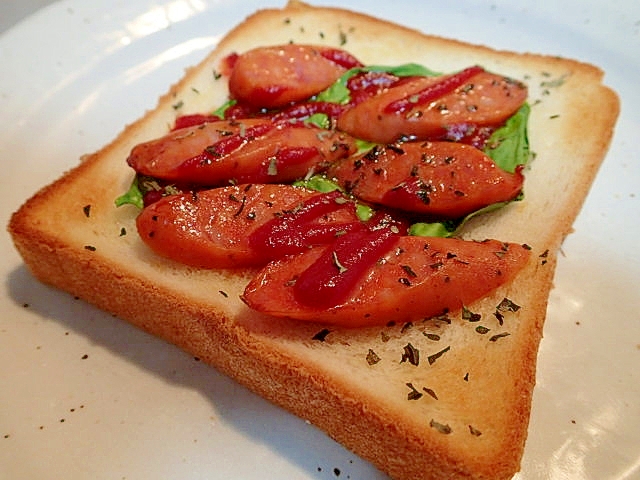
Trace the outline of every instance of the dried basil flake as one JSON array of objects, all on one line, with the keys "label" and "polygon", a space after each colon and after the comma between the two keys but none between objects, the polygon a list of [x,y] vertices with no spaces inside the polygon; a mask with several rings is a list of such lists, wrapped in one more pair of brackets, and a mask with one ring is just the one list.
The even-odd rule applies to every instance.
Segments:
[{"label": "dried basil flake", "polygon": [[424,391],[429,395],[436,400],[438,400],[438,398],[435,392],[431,389],[427,387],[423,387],[423,391]]},{"label": "dried basil flake", "polygon": [[374,365],[380,362],[381,358],[371,349],[369,349],[366,358],[367,363],[370,365]]},{"label": "dried basil flake", "polygon": [[489,340],[489,341],[494,342],[496,342],[498,339],[506,337],[510,335],[510,333],[506,332],[498,334],[492,336]]},{"label": "dried basil flake", "polygon": [[402,265],[402,269],[406,272],[409,277],[413,277],[413,278],[417,277],[417,275],[409,265]]},{"label": "dried basil flake", "polygon": [[521,307],[509,299],[505,297],[496,308],[499,311],[504,312],[508,311],[510,312],[514,312],[518,311]]},{"label": "dried basil flake", "polygon": [[312,339],[313,340],[324,342],[327,336],[331,333],[330,330],[329,330],[325,328],[320,331],[313,336]]},{"label": "dried basil flake", "polygon": [[410,342],[404,347],[404,351],[400,363],[408,362],[413,365],[418,366],[419,362],[419,350],[414,347]]},{"label": "dried basil flake", "polygon": [[439,423],[432,419],[430,422],[430,426],[435,429],[439,432],[443,434],[448,434],[452,433],[452,428],[448,425]]},{"label": "dried basil flake", "polygon": [[472,311],[465,307],[463,307],[462,312],[462,319],[471,322],[476,322],[480,321],[481,317],[481,314],[472,312]]},{"label": "dried basil flake", "polygon": [[434,354],[429,356],[428,359],[429,364],[431,365],[443,355],[449,351],[451,347],[447,345],[447,347],[440,351]]},{"label": "dried basil flake", "polygon": [[401,333],[404,333],[413,327],[413,323],[411,322],[407,322],[402,326],[401,331]]},{"label": "dried basil flake", "polygon": [[410,388],[410,392],[407,395],[407,400],[416,400],[420,399],[423,395],[423,394],[416,390],[412,383],[408,382],[407,384],[406,382],[406,386]]}]

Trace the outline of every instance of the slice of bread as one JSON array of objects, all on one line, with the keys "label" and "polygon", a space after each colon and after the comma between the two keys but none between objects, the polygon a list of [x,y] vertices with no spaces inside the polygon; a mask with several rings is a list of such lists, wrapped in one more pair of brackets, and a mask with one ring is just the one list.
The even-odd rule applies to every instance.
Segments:
[{"label": "slice of bread", "polygon": [[[428,35],[364,15],[335,8],[316,8],[293,0],[285,8],[259,11],[228,33],[215,50],[160,99],[157,107],[122,132],[117,139],[29,199],[12,217],[8,229],[26,264],[38,279],[82,298],[190,352],[270,400],[309,421],[395,479],[478,478],[509,478],[518,471],[526,438],[538,351],[558,250],[577,215],[608,146],[619,110],[617,95],[602,84],[603,72],[594,66],[557,57],[503,52]],[[222,62],[227,55],[262,45],[292,42],[333,45],[346,49],[366,64],[420,63],[436,71],[451,72],[476,64],[527,83],[532,109],[528,136],[535,156],[527,170],[524,199],[493,213],[476,217],[464,227],[463,237],[477,239],[492,238],[531,245],[531,261],[513,282],[459,312],[410,324],[390,324],[381,328],[343,329],[266,317],[250,310],[240,299],[252,271],[204,270],[187,267],[153,255],[137,236],[135,225],[136,210],[133,206],[114,207],[114,199],[127,190],[134,174],[125,161],[134,144],[165,134],[178,114],[210,112],[226,101],[228,93]]]}]

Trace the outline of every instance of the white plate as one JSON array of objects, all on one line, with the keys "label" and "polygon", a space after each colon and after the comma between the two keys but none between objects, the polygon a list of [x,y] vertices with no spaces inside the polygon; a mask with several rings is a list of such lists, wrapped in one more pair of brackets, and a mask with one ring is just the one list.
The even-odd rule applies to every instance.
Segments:
[{"label": "white plate", "polygon": [[[0,238],[3,284],[0,323],[0,478],[129,479],[139,478],[210,479],[383,479],[380,473],[306,423],[273,406],[175,348],[58,291],[40,285],[26,271],[6,234]],[[349,0],[340,4],[435,33],[501,48],[569,56],[600,65],[606,72],[606,80],[622,97],[622,111],[614,142],[560,260],[541,349],[530,431],[520,479],[640,479],[640,254],[636,243],[640,233],[638,134],[640,130],[640,97],[637,86],[640,70],[640,1],[609,2],[566,0],[535,3],[508,0],[441,2],[379,2]],[[0,155],[3,163],[1,223],[32,193],[76,163],[81,154],[95,150],[115,136],[125,124],[142,115],[181,74],[184,67],[198,62],[228,29],[258,7],[281,2],[201,0],[67,0],[45,8],[0,36]]]}]

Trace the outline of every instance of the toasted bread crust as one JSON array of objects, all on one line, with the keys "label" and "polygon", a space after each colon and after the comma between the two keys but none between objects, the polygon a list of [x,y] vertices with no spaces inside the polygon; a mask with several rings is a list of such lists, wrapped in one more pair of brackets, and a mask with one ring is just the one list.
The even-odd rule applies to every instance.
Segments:
[{"label": "toasted bread crust", "polygon": [[[519,468],[528,425],[537,354],[559,246],[571,228],[609,144],[619,107],[616,94],[602,84],[603,72],[590,65],[562,58],[503,52],[428,35],[361,14],[334,8],[317,8],[293,1],[281,10],[260,10],[230,32],[213,52],[160,99],[157,107],[124,130],[114,141],[29,199],[12,217],[8,229],[27,266],[39,280],[76,295],[190,352],[268,399],[306,419],[396,479],[483,478],[510,478]],[[226,78],[212,78],[224,56],[266,43],[277,44],[291,41],[342,46],[367,64],[418,62],[440,71],[452,71],[474,63],[529,83],[531,94],[530,141],[536,156],[526,174],[525,199],[494,214],[474,219],[464,230],[465,238],[494,238],[531,245],[531,261],[515,281],[467,308],[482,315],[481,324],[491,331],[483,335],[459,312],[451,312],[447,322],[431,319],[417,324],[353,330],[333,329],[321,339],[314,338],[325,327],[269,318],[251,311],[239,300],[250,271],[203,271],[153,256],[136,236],[134,207],[114,208],[114,199],[127,189],[133,174],[124,161],[133,145],[165,133],[175,117],[176,98],[182,101],[181,113],[208,112],[226,100]],[[402,360],[403,348],[410,344],[422,352],[418,366]],[[516,311],[503,310],[501,322],[494,313],[505,297],[521,307]],[[372,351],[381,361],[367,361]],[[413,387],[421,397],[409,399]]]}]

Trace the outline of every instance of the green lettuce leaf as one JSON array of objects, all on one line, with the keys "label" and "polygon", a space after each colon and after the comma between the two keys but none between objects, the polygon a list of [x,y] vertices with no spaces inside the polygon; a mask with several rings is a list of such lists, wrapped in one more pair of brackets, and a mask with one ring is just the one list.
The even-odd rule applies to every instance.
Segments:
[{"label": "green lettuce leaf", "polygon": [[139,176],[135,175],[133,180],[128,191],[123,194],[116,199],[115,202],[116,207],[118,207],[129,204],[137,207],[140,209],[144,208],[143,195],[140,189],[139,184]]},{"label": "green lettuce leaf", "polygon": [[226,110],[231,107],[237,104],[237,100],[229,100],[223,104],[212,112],[212,115],[218,116],[219,118],[224,119],[225,117]]},{"label": "green lettuce leaf", "polygon": [[[484,152],[502,169],[513,174],[519,165],[527,165],[531,156],[527,132],[530,107],[526,102],[503,126],[495,131],[489,139]],[[435,236],[446,237],[455,235],[473,217],[494,211],[514,201],[522,200],[522,194],[512,201],[496,203],[475,211],[460,219],[453,221],[438,223],[416,223],[410,227],[409,234],[420,236]]]},{"label": "green lettuce leaf", "polygon": [[448,237],[454,234],[455,228],[452,231],[447,224],[442,222],[427,223],[421,222],[412,224],[409,228],[408,233],[411,236],[436,237]]},{"label": "green lettuce leaf", "polygon": [[[307,188],[321,192],[326,193],[338,190],[344,193],[344,191],[333,181],[322,175],[313,175],[309,177],[295,182],[294,181],[293,185]],[[374,210],[369,206],[356,201],[356,214],[360,220],[365,221],[369,220],[373,216]]]},{"label": "green lettuce leaf", "polygon": [[509,119],[508,119],[504,126],[496,130],[491,136],[484,151],[500,168],[508,172],[513,173],[518,165],[525,165],[529,162],[530,154],[529,143],[527,131],[530,106],[526,103]]}]

